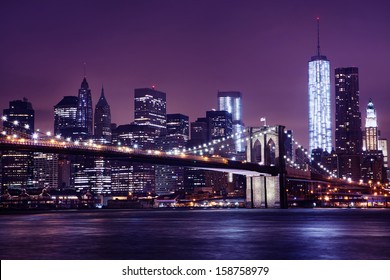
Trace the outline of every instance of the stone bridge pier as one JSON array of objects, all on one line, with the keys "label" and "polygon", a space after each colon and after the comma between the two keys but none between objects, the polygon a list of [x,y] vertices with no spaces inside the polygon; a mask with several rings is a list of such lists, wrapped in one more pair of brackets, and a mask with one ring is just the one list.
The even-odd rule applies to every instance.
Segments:
[{"label": "stone bridge pier", "polygon": [[285,179],[286,175],[285,158],[285,145],[284,147],[285,139],[284,126],[265,126],[263,127],[252,127],[248,129],[247,152],[247,161],[262,165],[275,166],[279,169],[278,175],[274,176],[267,174],[260,174],[257,176],[247,176],[246,199],[246,208],[287,208],[287,196],[285,188],[286,184]]}]

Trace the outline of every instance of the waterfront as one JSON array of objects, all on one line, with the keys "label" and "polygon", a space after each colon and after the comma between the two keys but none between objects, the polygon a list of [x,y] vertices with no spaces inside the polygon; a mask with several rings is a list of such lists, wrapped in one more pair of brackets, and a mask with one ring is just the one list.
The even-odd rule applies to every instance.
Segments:
[{"label": "waterfront", "polygon": [[0,216],[0,236],[1,259],[110,259],[114,260],[125,259],[277,259],[285,260],[292,259],[390,259],[390,209],[227,209],[189,210],[174,209],[170,210],[116,210],[54,211],[45,213],[5,214]]}]

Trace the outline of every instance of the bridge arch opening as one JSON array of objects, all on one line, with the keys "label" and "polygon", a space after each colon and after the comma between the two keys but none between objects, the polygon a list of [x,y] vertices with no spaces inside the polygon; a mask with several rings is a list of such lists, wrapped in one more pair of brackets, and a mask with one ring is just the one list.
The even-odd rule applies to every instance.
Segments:
[{"label": "bridge arch opening", "polygon": [[262,156],[261,147],[262,149],[260,141],[257,139],[254,144],[253,148],[252,157],[252,162],[259,163],[262,161]]},{"label": "bridge arch opening", "polygon": [[276,147],[275,142],[271,139],[270,138],[266,145],[265,150],[265,165],[275,165],[276,163],[276,157],[275,153]]}]

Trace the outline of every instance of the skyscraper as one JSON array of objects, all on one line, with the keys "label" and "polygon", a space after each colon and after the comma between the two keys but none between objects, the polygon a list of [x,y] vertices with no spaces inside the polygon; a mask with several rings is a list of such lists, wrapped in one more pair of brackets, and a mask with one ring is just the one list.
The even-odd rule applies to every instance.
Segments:
[{"label": "skyscraper", "polygon": [[[6,190],[10,190],[15,189],[19,190],[24,189],[33,188],[33,152],[24,152],[8,150],[1,153],[2,181],[2,193]],[[34,129],[35,112],[30,102],[25,98],[22,100],[17,100],[9,102],[9,108],[3,110],[3,128],[6,133],[10,135],[17,135],[17,137],[27,138],[32,136]]]},{"label": "skyscraper", "polygon": [[386,160],[387,158],[387,148],[385,151],[382,146],[384,144],[379,141],[379,134],[376,111],[373,103],[371,99],[370,99],[366,109],[365,134],[365,146],[364,144],[365,151],[363,152],[362,163],[362,177],[364,181],[372,180],[384,182],[387,178],[385,165],[384,158],[384,152],[386,152]]},{"label": "skyscraper", "polygon": [[87,82],[85,76],[81,84],[81,88],[79,89],[78,96],[77,119],[77,123],[78,127],[82,130],[80,137],[83,138],[90,138],[93,134],[93,117],[92,100],[91,91]]},{"label": "skyscraper", "polygon": [[376,111],[374,107],[374,105],[371,99],[370,99],[366,109],[365,133],[365,145],[366,151],[369,151],[378,150],[378,129]]},{"label": "skyscraper", "polygon": [[[226,111],[232,114],[233,135],[241,132],[245,129],[242,121],[242,99],[241,92],[235,91],[229,91],[225,92],[218,92],[218,111]],[[239,140],[235,142],[236,152],[244,152],[245,148],[244,143]]]},{"label": "skyscraper", "polygon": [[59,157],[58,154],[46,153],[38,152],[34,154],[33,164],[34,162],[34,168],[33,172],[34,176],[34,183],[35,187],[40,189],[45,188],[54,189],[58,189],[58,161]]},{"label": "skyscraper", "polygon": [[111,167],[108,161],[105,160],[101,157],[97,157],[93,159],[91,158],[80,158],[74,162],[73,166],[74,170],[73,174],[74,178],[74,186],[77,192],[84,193],[82,192],[90,191],[97,194],[111,194]]},{"label": "skyscraper", "polygon": [[206,114],[207,123],[208,127],[208,140],[223,139],[221,138],[229,136],[231,135],[233,130],[232,125],[232,114],[226,111],[207,111]]},{"label": "skyscraper", "polygon": [[14,100],[9,103],[9,108],[3,110],[3,118],[4,116],[3,124],[3,128],[8,134],[12,134],[16,133],[23,137],[27,137],[32,135],[34,131],[35,112],[33,108],[31,103],[25,98],[22,100]]},{"label": "skyscraper", "polygon": [[384,139],[378,139],[378,148],[381,152],[382,151],[384,159],[384,167],[387,168],[388,168],[388,143],[387,139],[383,138]]},{"label": "skyscraper", "polygon": [[[166,135],[160,137],[161,141],[160,147],[165,151],[180,151],[185,148],[189,138],[189,117],[185,115],[181,114],[167,114],[167,129]],[[161,194],[173,193],[179,190],[184,189],[184,167],[178,166],[174,166],[156,165],[156,193],[160,195]]]},{"label": "skyscraper", "polygon": [[361,166],[362,144],[361,119],[361,114],[359,108],[359,83],[358,68],[354,67],[349,67],[345,68],[339,68],[335,69],[335,94],[336,98],[335,102],[336,106],[335,111],[335,119],[336,123],[335,134],[336,150],[338,161],[338,177],[342,178],[345,177],[357,181],[361,178]]},{"label": "skyscraper", "polygon": [[191,138],[189,142],[189,148],[200,145],[207,142],[208,140],[207,119],[205,118],[198,118],[195,122],[191,122],[190,132]]},{"label": "skyscraper", "polygon": [[55,135],[60,135],[66,138],[69,137],[73,137],[74,131],[78,129],[77,119],[78,97],[76,96],[64,96],[62,100],[58,104],[54,106],[54,131]]},{"label": "skyscraper", "polygon": [[[128,164],[120,161],[112,161],[112,172],[114,177],[112,186],[114,192],[122,191],[128,187],[127,191],[134,192],[155,192],[155,165],[145,163],[132,163]],[[149,125],[127,124],[129,125],[119,125],[113,132],[113,136],[112,143],[118,145],[128,146],[138,150],[156,149],[156,128]],[[127,187],[123,180],[128,177],[129,182]]]},{"label": "skyscraper", "polygon": [[319,32],[319,19],[317,19],[317,55],[312,57],[308,64],[309,80],[308,86],[309,96],[309,144],[310,154],[313,149],[319,148],[330,153],[332,148],[331,114],[330,89],[330,64],[328,59],[320,53]]},{"label": "skyscraper", "polygon": [[182,136],[184,140],[188,141],[189,137],[189,117],[185,115],[181,114],[167,114],[167,135],[178,135]]},{"label": "skyscraper", "polygon": [[233,130],[232,121],[232,116],[229,112],[225,111],[207,111],[206,114],[208,133],[208,142],[216,140],[222,140],[222,142],[213,146],[213,149],[210,149],[209,152],[217,154],[222,157],[235,158],[236,154],[235,141],[231,138],[227,139],[227,137],[231,135]]},{"label": "skyscraper", "polygon": [[135,89],[134,94],[134,123],[137,125],[149,125],[156,129],[156,135],[158,136],[165,133],[166,127],[166,93],[158,91],[153,88],[141,88],[139,89]]},{"label": "skyscraper", "polygon": [[336,125],[335,132],[336,152],[352,155],[361,154],[362,150],[361,116],[359,108],[359,85],[358,68],[354,67],[349,67],[347,68],[339,68],[335,69],[335,81],[336,99],[335,118]]},{"label": "skyscraper", "polygon": [[166,134],[160,137],[159,145],[161,149],[165,151],[176,150],[181,150],[186,147],[187,143],[189,139],[189,117],[185,115],[181,114],[167,114],[167,127]]},{"label": "skyscraper", "polygon": [[101,95],[95,108],[94,123],[94,132],[95,138],[99,141],[103,143],[110,143],[112,138],[111,125],[111,118],[110,107],[104,95],[104,90],[102,86]]},{"label": "skyscraper", "polygon": [[141,149],[145,150],[150,149],[155,149],[155,130],[152,126],[146,125],[142,126],[133,124],[128,124],[126,125],[119,125],[113,132],[113,136],[112,143],[118,145],[128,146],[137,149]]}]

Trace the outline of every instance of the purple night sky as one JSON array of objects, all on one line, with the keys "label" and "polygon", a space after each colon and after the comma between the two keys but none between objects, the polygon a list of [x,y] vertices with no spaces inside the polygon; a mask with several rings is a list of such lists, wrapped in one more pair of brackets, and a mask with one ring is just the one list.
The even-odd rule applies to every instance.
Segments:
[{"label": "purple night sky", "polygon": [[296,139],[308,147],[308,117],[307,62],[316,52],[316,16],[321,17],[321,51],[331,62],[331,92],[334,105],[334,67],[359,66],[360,90],[360,104],[364,126],[365,108],[371,96],[375,105],[382,136],[390,139],[390,112],[389,108],[390,80],[390,2],[386,0],[380,1],[265,1],[191,0],[65,1],[17,1],[3,1],[0,11],[1,56],[0,61],[0,109],[8,108],[9,101],[26,97],[31,101],[36,113],[36,128],[53,130],[53,106],[66,95],[76,95],[83,79],[83,63],[87,62],[87,79],[93,94],[93,104],[97,102],[102,84],[108,101],[111,107],[112,121],[122,125],[133,121],[133,88],[150,87],[155,84],[157,89],[167,93],[167,112],[188,114],[191,122],[205,115],[205,111],[217,107],[217,91],[235,90],[243,92],[244,124],[252,126],[260,125],[260,117],[267,117],[267,124],[282,124],[294,131]]}]

